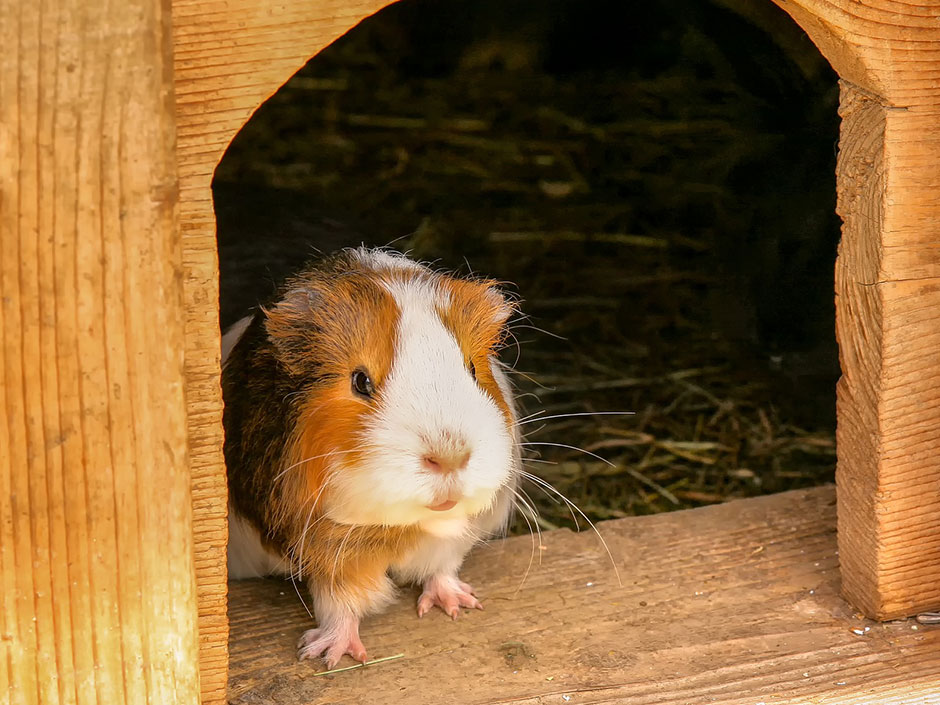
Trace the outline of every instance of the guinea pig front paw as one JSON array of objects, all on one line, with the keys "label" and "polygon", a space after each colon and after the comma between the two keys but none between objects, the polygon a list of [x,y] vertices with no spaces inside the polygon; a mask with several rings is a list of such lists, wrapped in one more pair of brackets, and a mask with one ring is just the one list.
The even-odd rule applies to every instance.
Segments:
[{"label": "guinea pig front paw", "polygon": [[298,660],[314,659],[322,655],[327,668],[331,669],[336,666],[345,654],[349,654],[355,660],[364,663],[367,658],[366,651],[358,635],[358,621],[320,627],[305,631],[297,642]]},{"label": "guinea pig front paw", "polygon": [[454,575],[434,575],[425,582],[423,591],[418,600],[417,609],[419,618],[424,616],[435,606],[439,607],[453,619],[457,619],[461,607],[478,609],[482,610],[483,606],[475,596],[473,588],[468,584],[460,580]]}]

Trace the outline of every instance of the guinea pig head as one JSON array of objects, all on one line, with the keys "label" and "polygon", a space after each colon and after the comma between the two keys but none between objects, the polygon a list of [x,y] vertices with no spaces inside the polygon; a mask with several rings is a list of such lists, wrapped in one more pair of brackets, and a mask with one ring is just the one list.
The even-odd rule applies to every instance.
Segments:
[{"label": "guinea pig head", "polygon": [[457,279],[432,272],[405,259],[384,255],[361,269],[294,280],[284,298],[267,313],[267,329],[282,364],[296,382],[297,419],[292,449],[285,461],[285,501],[341,524],[400,526],[417,524],[437,534],[459,533],[467,526],[467,519],[491,507],[501,487],[511,482],[516,471],[515,420],[510,390],[495,355],[513,308],[491,282]]}]

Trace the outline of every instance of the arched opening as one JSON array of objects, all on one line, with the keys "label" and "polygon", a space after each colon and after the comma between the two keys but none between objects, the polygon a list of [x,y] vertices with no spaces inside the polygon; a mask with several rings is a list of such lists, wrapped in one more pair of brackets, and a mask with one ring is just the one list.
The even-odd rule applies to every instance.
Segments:
[{"label": "arched opening", "polygon": [[[261,108],[235,139],[216,172],[215,193],[220,243],[222,325],[231,324],[317,249],[388,243],[449,269],[477,271],[513,283],[540,333],[523,327],[519,385],[527,412],[553,414],[634,411],[638,417],[584,416],[548,421],[529,440],[582,447],[602,459],[553,446],[541,446],[537,471],[597,520],[683,508],[832,481],[834,463],[835,383],[838,373],[832,302],[832,275],[839,224],[835,211],[836,77],[823,58],[787,15],[771,5],[757,11],[732,4],[674,1],[637,13],[616,3],[516,3],[511,10],[488,0],[448,3],[408,2],[390,6],[320,53]],[[575,525],[566,507],[535,491],[544,528]],[[623,27],[636,39],[624,45]]]}]

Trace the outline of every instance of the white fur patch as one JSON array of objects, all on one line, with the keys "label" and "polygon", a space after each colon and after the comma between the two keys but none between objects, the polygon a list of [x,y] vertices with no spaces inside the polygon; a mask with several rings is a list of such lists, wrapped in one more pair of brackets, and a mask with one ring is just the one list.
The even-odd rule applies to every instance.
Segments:
[{"label": "white fur patch", "polygon": [[348,615],[353,615],[357,618],[380,611],[389,605],[395,596],[395,586],[386,574],[382,573],[364,590],[361,585],[351,590],[341,580],[334,583],[319,584],[313,581],[307,582],[314,605],[319,626],[327,626],[339,622]]},{"label": "white fur patch", "polygon": [[357,260],[370,269],[379,270],[384,269],[418,271],[425,270],[423,266],[401,254],[394,251],[361,247],[351,250]]},{"label": "white fur patch", "polygon": [[221,365],[224,366],[229,355],[246,331],[252,320],[253,316],[246,316],[228,328],[222,336],[221,341]]},{"label": "white fur patch", "polygon": [[[419,525],[438,535],[453,536],[473,531],[471,519],[494,506],[500,489],[514,481],[517,462],[513,434],[496,402],[478,385],[469,372],[457,340],[440,319],[437,307],[448,304],[448,296],[431,277],[393,281],[386,285],[398,304],[400,315],[393,364],[378,393],[377,408],[361,438],[362,461],[354,467],[344,467],[334,474],[333,493],[325,509],[330,519],[343,524]],[[470,451],[466,467],[447,475],[425,470],[422,459],[451,441]],[[458,500],[455,507],[439,513],[428,509],[449,499]]]},{"label": "white fur patch", "polygon": [[228,511],[228,523],[229,533],[227,549],[228,569],[228,576],[233,579],[261,577],[271,575],[290,575],[290,569],[286,560],[265,548],[257,530],[229,504]]}]

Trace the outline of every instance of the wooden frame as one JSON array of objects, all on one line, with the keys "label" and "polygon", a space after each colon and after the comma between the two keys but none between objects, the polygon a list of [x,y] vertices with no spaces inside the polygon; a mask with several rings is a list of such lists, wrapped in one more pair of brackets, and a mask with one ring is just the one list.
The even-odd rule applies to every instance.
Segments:
[{"label": "wooden frame", "polygon": [[[210,185],[213,172],[227,145],[256,108],[314,53],[387,2],[383,0],[129,0],[108,4],[64,0],[56,5],[0,0],[0,398],[5,416],[0,428],[0,693],[11,693],[11,702],[196,703],[224,701],[227,667],[225,487],[221,456],[216,254]],[[940,101],[940,4],[935,0],[776,0],[810,35],[841,76],[843,122],[838,170],[839,212],[846,223],[836,274],[837,325],[844,375],[838,390],[838,525],[844,595],[867,614],[882,620],[940,606]]]}]

